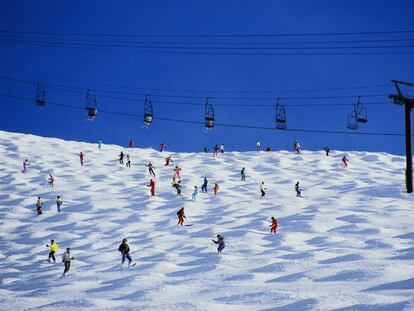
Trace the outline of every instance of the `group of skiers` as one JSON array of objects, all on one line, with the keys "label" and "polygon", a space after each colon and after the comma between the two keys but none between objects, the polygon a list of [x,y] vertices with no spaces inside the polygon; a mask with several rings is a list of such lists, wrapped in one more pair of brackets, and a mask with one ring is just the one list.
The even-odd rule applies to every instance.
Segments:
[{"label": "group of skiers", "polygon": [[217,157],[219,153],[222,153],[223,155],[224,151],[224,144],[221,144],[220,146],[217,144],[216,144],[213,149],[214,150],[213,155],[215,157]]},{"label": "group of skiers", "polygon": [[[262,150],[261,146],[261,142],[258,140],[256,143],[256,148],[257,152],[260,152]],[[273,150],[271,148],[268,144],[267,147],[265,149],[266,152],[269,152]]]},{"label": "group of skiers", "polygon": [[[64,265],[64,271],[62,275],[63,276],[67,275],[66,274],[70,269],[71,263],[75,258],[71,255],[69,246],[64,253],[62,255],[62,261]],[[56,259],[55,255],[59,248],[57,243],[53,240],[51,240],[50,245],[46,245],[46,247],[48,247],[50,251],[48,255],[48,260],[49,264],[53,259],[53,263],[56,263]]]},{"label": "group of skiers", "polygon": [[[177,164],[175,167],[171,185],[176,189],[177,195],[182,194],[181,175],[180,177],[181,169]],[[148,171],[152,178],[150,180],[148,186],[150,189],[151,196],[155,196],[155,182],[153,178],[156,178],[155,167],[151,161],[145,165],[148,169]],[[42,214],[43,201],[39,197],[35,207],[38,215]],[[203,183],[201,186],[201,193],[207,193],[208,180],[205,176]],[[260,185],[261,198],[265,196],[267,188],[265,186],[263,181]],[[244,166],[240,171],[241,181],[246,181],[246,170]],[[301,151],[300,145],[298,141],[295,141],[294,146],[294,153],[300,153]],[[299,187],[299,180],[295,185],[296,196],[301,198],[301,190]],[[197,198],[198,190],[198,186],[194,186],[194,190],[192,194],[192,199],[194,202]],[[219,147],[217,143],[214,148],[216,154],[220,149],[220,153],[224,153],[224,146],[223,144]],[[172,156],[170,155],[165,158],[165,166],[169,166],[170,163],[173,163]],[[122,150],[119,155],[119,163],[124,165],[124,159],[125,155]],[[26,172],[29,165],[28,159],[25,159],[23,163],[23,172]],[[58,195],[57,202],[57,209],[59,213],[61,210],[62,201]],[[216,196],[219,190],[219,186],[217,182],[214,183],[213,192]],[[349,159],[344,155],[341,160],[346,168],[348,165]],[[48,180],[49,185],[54,186],[54,178],[50,173]],[[80,152],[79,157],[81,165],[83,165],[84,156],[83,152]],[[128,154],[126,157],[126,166],[130,167],[131,160]],[[258,152],[260,151],[261,145],[259,140],[256,144]],[[326,155],[329,156],[329,147],[324,147]],[[165,147],[165,143],[162,143],[160,153]],[[133,140],[131,140],[129,146],[133,148]]]},{"label": "group of skiers", "polygon": [[[121,254],[121,268],[126,260],[128,260],[128,267],[135,266],[136,262],[132,263],[132,259],[130,255],[130,248],[127,242],[128,242],[126,238],[124,238],[118,248],[118,250]],[[62,277],[66,275],[67,272],[69,272],[71,266],[71,262],[75,259],[70,252],[71,249],[68,247],[62,255],[62,261],[64,265],[64,269]],[[59,248],[57,243],[53,240],[51,240],[50,245],[46,245],[49,249],[48,260],[49,264],[50,262],[56,263],[56,259],[55,255]],[[224,250],[225,246],[224,236],[217,234],[216,239],[218,240],[212,239],[213,243],[218,245],[217,252],[220,253]],[[184,226],[183,225],[186,218],[184,210],[184,207],[177,212],[178,220],[177,226],[178,225]],[[278,228],[278,224],[277,220],[273,217],[271,217],[270,232],[272,234],[276,234]]]},{"label": "group of skiers", "polygon": [[[36,208],[37,215],[41,215],[43,214],[43,210],[42,210],[44,203],[40,196],[38,198],[35,206]],[[57,196],[56,201],[57,212],[60,213],[61,211],[61,207],[63,203],[63,201],[60,196]]]},{"label": "group of skiers", "polygon": [[[261,197],[264,197],[266,194],[267,188],[265,186],[264,182],[262,181],[260,185],[260,189]],[[299,187],[299,182],[298,180],[294,186],[294,188],[296,192],[296,197],[302,197],[301,194],[301,189]],[[242,180],[244,180],[243,178]]]},{"label": "group of skiers", "polygon": [[[121,263],[121,268],[127,258],[128,262],[128,266],[135,266],[136,263],[132,263],[132,259],[130,255],[129,256],[130,251],[130,247],[127,243],[127,239],[123,239],[122,243],[119,245],[118,249],[121,253],[122,258]],[[62,255],[62,261],[64,265],[64,269],[62,277],[66,275],[67,272],[69,272],[71,266],[71,262],[75,259],[70,252],[71,249],[68,247]],[[56,263],[56,259],[55,255],[59,248],[57,243],[53,240],[51,240],[50,245],[46,245],[49,249],[48,260],[47,260],[50,264],[53,260],[53,263]]]},{"label": "group of skiers", "polygon": [[[119,155],[119,164],[124,164],[124,158],[125,156],[122,150],[121,153]],[[129,154],[127,154],[126,157],[126,161],[125,165],[128,167],[131,167],[131,162]]]},{"label": "group of skiers", "polygon": [[[126,239],[124,239],[118,249],[121,253],[122,258],[121,263],[121,267],[127,259],[128,261],[128,266],[133,266],[130,254],[130,249]],[[177,164],[173,170],[172,185],[176,190],[177,194],[181,194],[181,169]],[[150,161],[146,166],[151,177],[149,184],[151,196],[155,196],[155,167]],[[71,262],[74,258],[70,252],[70,248],[66,248],[66,252],[63,253],[62,260],[65,266],[63,276],[70,270]],[[53,261],[55,264],[56,260],[55,254],[58,252],[58,244],[52,239],[50,245],[46,245],[50,251],[48,257],[49,262]],[[216,239],[212,239],[213,243],[218,245],[217,251],[221,253],[225,247],[224,237],[218,233]],[[183,226],[186,218],[183,206],[177,213],[178,221],[177,225]],[[271,217],[270,233],[275,234],[278,228],[278,222],[275,217]],[[36,211],[39,216],[43,214],[42,208],[44,204],[40,196],[36,203]],[[219,152],[224,154],[224,145],[219,146],[217,143],[214,148],[214,156],[218,156]],[[201,193],[208,193],[208,180],[205,176],[201,188]],[[63,202],[61,197],[57,195],[56,202],[57,212],[60,213]],[[260,189],[261,197],[265,197],[267,189],[263,181],[260,183]],[[295,140],[294,147],[294,152],[298,154],[302,152],[299,142]],[[297,197],[301,197],[301,191],[298,180],[294,187]],[[246,168],[244,167],[240,170],[241,181],[246,181]],[[194,186],[194,190],[192,194],[192,200],[196,201],[198,193],[198,186]],[[23,161],[23,173],[26,173],[29,165],[28,158]],[[174,162],[170,154],[165,160],[165,167]],[[122,150],[119,156],[119,164],[124,164],[124,159],[125,155]],[[54,178],[50,173],[48,179],[48,184],[53,187],[54,185]],[[219,186],[215,181],[213,189],[214,196],[218,194]],[[84,163],[84,154],[80,151],[79,158],[82,167]],[[345,155],[341,159],[346,168],[349,161]],[[130,167],[130,157],[126,154],[126,166]],[[257,151],[261,151],[261,145],[259,140],[256,144]],[[166,148],[165,142],[160,145],[160,153]],[[330,151],[328,147],[324,147],[325,153],[328,157]],[[130,139],[129,148],[134,148],[134,141]],[[99,141],[99,148],[101,148],[101,141]],[[267,146],[266,150],[270,149],[271,148]]]}]

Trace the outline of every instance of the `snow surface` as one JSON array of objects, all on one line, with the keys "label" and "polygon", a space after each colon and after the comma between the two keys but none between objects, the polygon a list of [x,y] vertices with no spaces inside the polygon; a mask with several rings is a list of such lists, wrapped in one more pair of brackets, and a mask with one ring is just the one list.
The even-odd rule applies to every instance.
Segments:
[{"label": "snow surface", "polygon": [[[128,150],[119,146],[91,144],[0,131],[0,310],[316,310],[414,310],[414,197],[403,192],[404,157],[383,153],[347,152],[351,164],[346,169],[340,162],[344,152],[332,151],[329,158],[322,152],[307,152],[297,155],[287,151],[275,152],[228,152],[214,159],[211,154],[172,153],[175,163],[182,167],[183,195],[178,197],[170,184],[174,166],[164,167],[164,158],[171,153],[144,149]],[[123,238],[128,238],[135,267],[121,268],[118,247]],[[72,268],[65,278],[60,278],[64,268],[59,258],[66,247],[71,247],[75,260]],[[157,197],[150,197],[147,185],[150,178],[144,164],[151,160],[156,168]],[[46,246],[52,238],[59,244],[56,264],[42,262],[48,255]],[[196,202],[190,201],[194,185],[200,186],[205,175],[209,180],[209,194],[199,193]],[[218,255],[210,240],[218,233],[223,234],[228,243],[222,254]],[[184,205],[189,226],[177,227],[176,211]],[[132,168],[118,164],[117,157],[121,150],[131,155]],[[278,218],[280,231],[275,235],[269,235],[270,216]],[[45,202],[43,215],[35,216],[36,196],[41,196]],[[294,183],[300,180],[304,198],[295,198]],[[57,194],[64,200],[61,214],[57,213],[55,203]],[[46,185],[47,174],[55,175],[55,188]],[[22,162],[26,157],[31,164],[27,173],[22,173]],[[212,186],[216,180],[221,187],[218,196],[212,195]],[[265,181],[267,196],[260,199],[260,182]],[[80,167],[78,155],[81,150],[85,155],[85,165]],[[240,181],[240,169],[246,167],[246,182]]]}]

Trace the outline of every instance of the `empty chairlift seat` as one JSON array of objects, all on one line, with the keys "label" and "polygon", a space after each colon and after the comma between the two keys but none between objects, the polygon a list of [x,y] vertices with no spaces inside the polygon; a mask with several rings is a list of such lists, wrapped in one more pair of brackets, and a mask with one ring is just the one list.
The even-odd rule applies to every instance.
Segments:
[{"label": "empty chairlift seat", "polygon": [[90,119],[93,120],[96,116],[98,111],[98,107],[97,103],[96,96],[92,94],[91,90],[88,90],[86,96],[86,100],[85,109],[87,110],[87,114]]},{"label": "empty chairlift seat", "polygon": [[281,130],[285,130],[287,127],[286,111],[284,105],[282,105],[279,103],[279,99],[277,100],[276,109],[276,128]]},{"label": "empty chairlift seat", "polygon": [[145,96],[144,107],[144,127],[146,128],[152,123],[153,119],[153,109],[152,102],[149,100],[148,100],[147,96]]},{"label": "empty chairlift seat", "polygon": [[45,106],[46,101],[46,97],[44,85],[43,84],[39,82],[37,85],[36,92],[36,105],[41,106]]},{"label": "empty chairlift seat", "polygon": [[215,124],[214,109],[212,105],[208,103],[208,98],[206,99],[205,108],[205,126],[207,130],[213,128]]}]

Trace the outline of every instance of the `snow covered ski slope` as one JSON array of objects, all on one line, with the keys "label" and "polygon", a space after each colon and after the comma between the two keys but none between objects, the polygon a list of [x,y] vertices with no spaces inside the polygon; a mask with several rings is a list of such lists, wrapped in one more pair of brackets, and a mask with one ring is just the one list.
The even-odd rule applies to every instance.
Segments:
[{"label": "snow covered ski slope", "polygon": [[[343,152],[333,151],[328,158],[323,151],[298,154],[290,152],[227,152],[214,159],[211,154],[173,153],[142,149],[129,150],[118,146],[90,144],[0,131],[0,310],[329,310],[414,310],[414,197],[403,192],[404,157],[382,153],[348,152],[349,168],[342,167]],[[120,267],[121,257],[117,247],[127,237],[135,267]],[[178,197],[171,183],[175,164],[182,168],[182,195]],[[61,256],[68,246],[75,259],[67,275],[62,279],[63,266]],[[150,160],[155,167],[156,196],[151,198],[148,186],[150,178],[146,165]],[[58,245],[57,264],[45,262],[49,251],[46,246],[53,238]],[[221,233],[227,244],[220,256],[211,240]],[[118,155],[122,150],[131,157],[131,168],[118,163]],[[177,226],[177,210],[185,208],[187,226]],[[36,215],[35,206],[38,195],[44,200],[43,215]],[[271,215],[278,219],[279,229],[275,235],[270,234]],[[303,198],[295,197],[294,184],[299,180]],[[204,176],[208,178],[208,194],[200,193]],[[61,213],[56,212],[56,198],[59,194],[63,201]],[[260,185],[263,180],[267,189],[265,198],[260,198]],[[164,158],[171,154],[174,164],[164,167]],[[190,199],[195,185],[200,189],[195,202]],[[27,158],[30,164],[26,173],[22,173],[22,162]],[[211,190],[216,181],[221,189],[215,197]],[[240,169],[246,167],[246,181],[240,181]],[[54,188],[47,184],[48,174],[54,175]],[[78,154],[82,151],[84,155],[84,166],[80,166]]]}]

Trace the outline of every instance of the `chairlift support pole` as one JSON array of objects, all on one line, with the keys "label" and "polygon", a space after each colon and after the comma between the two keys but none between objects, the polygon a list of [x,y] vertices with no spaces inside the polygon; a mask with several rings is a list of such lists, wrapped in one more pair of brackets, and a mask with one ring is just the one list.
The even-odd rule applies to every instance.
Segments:
[{"label": "chairlift support pole", "polygon": [[405,136],[406,150],[406,170],[405,172],[407,193],[413,193],[413,171],[412,148],[412,136],[411,115],[411,111],[414,106],[414,98],[408,98],[403,95],[398,85],[398,84],[410,86],[414,86],[414,84],[406,82],[394,80],[391,80],[392,83],[394,83],[397,90],[397,95],[390,95],[389,97],[394,100],[394,102],[401,105],[405,104],[405,130],[406,138]]}]

